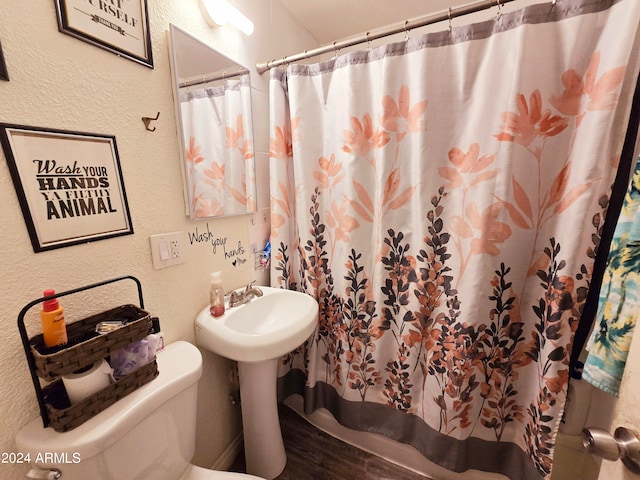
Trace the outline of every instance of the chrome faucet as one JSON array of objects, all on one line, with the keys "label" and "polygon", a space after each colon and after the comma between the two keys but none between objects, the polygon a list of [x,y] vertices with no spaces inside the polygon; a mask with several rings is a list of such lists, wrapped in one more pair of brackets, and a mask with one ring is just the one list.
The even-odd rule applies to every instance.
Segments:
[{"label": "chrome faucet", "polygon": [[239,292],[233,291],[230,293],[229,304],[229,308],[233,308],[233,307],[247,303],[252,299],[263,295],[263,291],[257,287],[252,286],[255,281],[253,281],[248,284],[243,292]]}]

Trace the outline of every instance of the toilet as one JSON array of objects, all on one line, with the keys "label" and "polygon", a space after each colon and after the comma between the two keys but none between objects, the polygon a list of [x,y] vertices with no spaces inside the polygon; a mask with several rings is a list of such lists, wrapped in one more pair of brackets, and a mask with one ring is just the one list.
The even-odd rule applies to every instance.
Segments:
[{"label": "toilet", "polygon": [[[36,418],[17,433],[16,442],[19,451],[30,456],[32,469],[30,478],[60,478],[64,480],[242,480],[260,480],[258,476],[210,470],[189,464],[195,452],[196,416],[198,381],[202,374],[202,355],[195,346],[185,341],[177,341],[167,346],[157,357],[159,376],[72,430],[61,433],[49,428],[44,428],[41,418]],[[55,468],[61,472],[62,476],[57,476]]]}]

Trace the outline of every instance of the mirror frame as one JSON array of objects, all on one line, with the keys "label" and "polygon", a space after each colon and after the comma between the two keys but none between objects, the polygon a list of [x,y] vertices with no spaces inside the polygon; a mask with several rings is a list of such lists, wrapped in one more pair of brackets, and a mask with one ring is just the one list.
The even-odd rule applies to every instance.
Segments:
[{"label": "mirror frame", "polygon": [[[181,110],[180,103],[181,88],[204,84],[226,78],[220,73],[223,68],[206,73],[198,80],[196,75],[182,77],[178,75],[179,61],[177,47],[176,34],[184,36],[201,48],[201,52],[207,51],[218,56],[224,61],[228,62],[229,67],[237,69],[238,73],[225,76],[230,77],[246,74],[251,78],[249,69],[223,54],[174,24],[170,23],[167,31],[169,51],[171,81],[178,134],[180,157],[180,164],[183,181],[183,193],[185,204],[185,213],[193,220],[200,220],[252,214],[257,211],[257,190],[255,156],[255,141],[253,137],[253,125],[252,102],[250,98],[249,104],[252,129],[251,136],[251,154],[253,185],[253,192],[251,196],[254,200],[252,206],[248,206],[246,211],[226,214],[205,216],[195,216],[193,206],[190,185],[190,177],[188,173],[187,157],[185,149],[189,141],[185,137],[185,125]],[[183,78],[189,79],[184,82],[179,81]]]}]

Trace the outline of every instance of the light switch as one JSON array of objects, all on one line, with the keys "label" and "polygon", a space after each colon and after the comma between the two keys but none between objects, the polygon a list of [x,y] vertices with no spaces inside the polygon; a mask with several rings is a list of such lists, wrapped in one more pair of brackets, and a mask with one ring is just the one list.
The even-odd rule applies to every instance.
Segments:
[{"label": "light switch", "polygon": [[168,242],[163,240],[159,242],[159,248],[160,258],[163,262],[170,259],[170,254]]},{"label": "light switch", "polygon": [[185,263],[184,250],[184,232],[173,232],[171,233],[152,235],[150,237],[150,242],[153,265],[155,269],[159,269],[175,265]]}]

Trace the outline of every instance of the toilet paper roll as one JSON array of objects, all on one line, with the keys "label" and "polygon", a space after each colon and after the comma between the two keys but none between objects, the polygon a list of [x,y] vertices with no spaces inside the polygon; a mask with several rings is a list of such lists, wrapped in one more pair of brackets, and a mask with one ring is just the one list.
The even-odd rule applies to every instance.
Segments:
[{"label": "toilet paper roll", "polygon": [[83,372],[66,375],[62,376],[63,383],[71,404],[75,404],[106,387],[111,383],[113,370],[104,359],[94,364],[90,369]]}]

